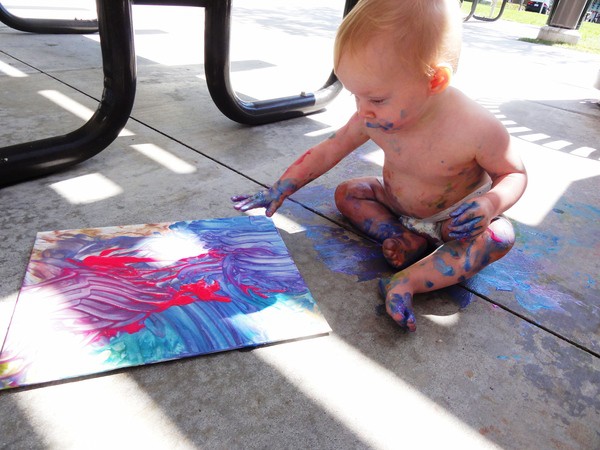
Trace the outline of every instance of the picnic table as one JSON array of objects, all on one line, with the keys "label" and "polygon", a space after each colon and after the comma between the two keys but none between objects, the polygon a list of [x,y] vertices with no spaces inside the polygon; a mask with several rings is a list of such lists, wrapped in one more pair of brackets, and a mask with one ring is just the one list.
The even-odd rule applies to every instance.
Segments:
[{"label": "picnic table", "polygon": [[[232,0],[96,0],[97,19],[91,20],[27,19],[16,16],[8,11],[0,1],[0,21],[14,29],[32,33],[74,34],[99,33],[102,57],[104,84],[102,96],[96,111],[83,126],[67,134],[0,148],[0,186],[5,186],[51,173],[81,162],[95,155],[107,147],[116,139],[128,120],[134,103],[136,88],[136,61],[131,10],[131,4],[205,7],[204,51],[206,83],[212,99],[221,112],[233,121],[249,125],[259,125],[302,116],[323,109],[343,88],[332,71],[322,88],[314,92],[303,92],[294,96],[257,101],[243,101],[235,94],[230,81],[230,33]],[[359,0],[345,0],[343,15],[347,14]]]}]

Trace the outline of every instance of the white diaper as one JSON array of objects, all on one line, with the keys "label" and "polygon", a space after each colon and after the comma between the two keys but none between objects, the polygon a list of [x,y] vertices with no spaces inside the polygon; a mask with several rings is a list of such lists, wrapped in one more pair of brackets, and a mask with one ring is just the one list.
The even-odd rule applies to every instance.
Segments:
[{"label": "white diaper", "polygon": [[489,191],[492,185],[491,181],[483,185],[467,196],[450,207],[427,218],[417,218],[406,216],[399,216],[399,220],[402,225],[409,230],[417,234],[425,236],[432,240],[435,245],[439,246],[444,243],[441,233],[443,222],[450,218],[450,213],[456,209],[465,202],[471,199],[479,196]]}]

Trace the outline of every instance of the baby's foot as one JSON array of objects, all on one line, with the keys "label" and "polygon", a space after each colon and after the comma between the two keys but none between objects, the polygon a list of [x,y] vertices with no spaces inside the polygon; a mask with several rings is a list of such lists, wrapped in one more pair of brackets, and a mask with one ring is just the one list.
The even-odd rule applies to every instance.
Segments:
[{"label": "baby's foot", "polygon": [[393,267],[397,269],[401,269],[406,267],[416,261],[419,257],[425,253],[427,246],[425,239],[420,242],[410,243],[404,237],[398,236],[394,236],[384,240],[382,246],[382,253],[387,262]]},{"label": "baby's foot", "polygon": [[379,283],[379,287],[382,293],[385,297],[385,304],[387,313],[402,327],[406,328],[412,332],[416,331],[416,320],[414,314],[412,301],[413,299],[413,295],[404,289],[400,293],[394,292],[394,288],[398,287],[402,283],[396,283],[387,279],[388,280],[381,279]]},{"label": "baby's foot", "polygon": [[391,317],[402,327],[406,328],[412,332],[416,331],[416,321],[413,310],[412,301],[412,295],[408,293],[401,294],[389,293],[386,299],[386,310]]}]

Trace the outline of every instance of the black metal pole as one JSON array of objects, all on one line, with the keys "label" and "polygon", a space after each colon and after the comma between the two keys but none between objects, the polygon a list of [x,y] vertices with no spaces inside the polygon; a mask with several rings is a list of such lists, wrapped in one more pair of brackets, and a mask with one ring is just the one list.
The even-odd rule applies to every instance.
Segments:
[{"label": "black metal pole", "polygon": [[[238,98],[231,85],[229,74],[231,0],[97,0],[98,19],[104,74],[104,90],[100,104],[91,119],[80,128],[66,135],[0,148],[0,187],[58,171],[88,159],[101,151],[114,141],[127,122],[133,106],[136,87],[136,73],[134,43],[131,19],[131,4],[195,6],[205,7],[205,68],[208,88],[212,98],[220,110],[232,120],[249,125],[258,125],[305,115],[323,109],[343,88],[332,72],[323,87],[314,93],[305,93],[295,96],[252,102],[245,102]],[[26,31],[52,33],[69,33],[82,32],[75,25],[67,26],[65,21],[53,21],[49,24],[26,19],[25,24],[12,22],[15,17],[2,8],[3,19],[8,19],[8,25]],[[344,16],[354,7],[358,0],[345,0]]]},{"label": "black metal pole", "polygon": [[26,143],[0,148],[0,187],[54,172],[81,162],[97,154],[113,142],[126,124],[133,106],[136,86],[136,72],[133,34],[131,20],[131,8],[129,0],[97,0],[98,19],[104,76],[104,88],[102,98],[97,109],[89,121],[80,128],[68,134]]},{"label": "black metal pole", "polygon": [[[303,93],[294,96],[251,102],[241,100],[236,94],[232,87],[229,73],[230,69],[229,61],[231,10],[231,0],[210,1],[206,6],[205,17],[205,72],[208,89],[213,101],[224,115],[237,122],[250,125],[258,125],[302,116],[322,109],[337,96],[343,87],[332,72],[323,87],[314,93]],[[358,0],[346,0],[344,15],[356,4]]]},{"label": "black metal pole", "polygon": [[42,19],[22,18],[10,13],[0,2],[0,21],[12,28],[20,31],[43,34],[82,34],[95,33],[98,29],[98,21],[94,19],[90,20],[81,20],[75,19],[71,20],[55,19]]},{"label": "black metal pole", "polygon": [[502,0],[501,6],[497,15],[493,17],[487,17],[474,15],[474,18],[481,21],[492,22],[496,21],[502,16],[506,6],[508,0]]}]

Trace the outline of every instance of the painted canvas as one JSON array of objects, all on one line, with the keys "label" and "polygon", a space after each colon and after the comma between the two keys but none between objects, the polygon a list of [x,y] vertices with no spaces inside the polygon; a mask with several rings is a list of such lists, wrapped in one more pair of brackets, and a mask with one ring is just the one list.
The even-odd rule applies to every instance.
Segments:
[{"label": "painted canvas", "polygon": [[4,389],[91,374],[122,368],[324,334],[331,330],[315,302],[272,221],[264,217],[238,217],[170,223],[44,232],[38,233],[11,323],[0,356],[0,388]]}]

